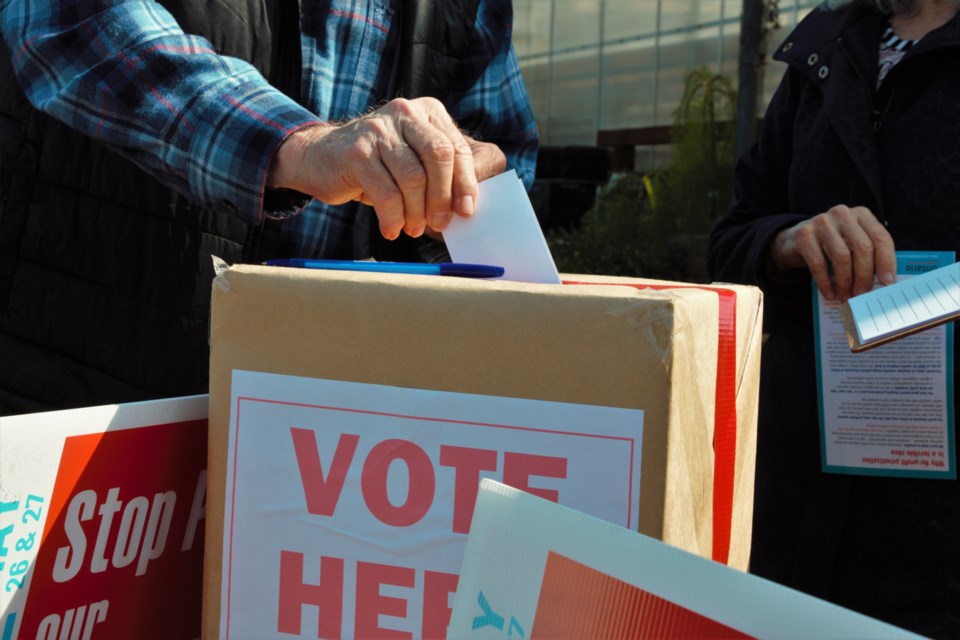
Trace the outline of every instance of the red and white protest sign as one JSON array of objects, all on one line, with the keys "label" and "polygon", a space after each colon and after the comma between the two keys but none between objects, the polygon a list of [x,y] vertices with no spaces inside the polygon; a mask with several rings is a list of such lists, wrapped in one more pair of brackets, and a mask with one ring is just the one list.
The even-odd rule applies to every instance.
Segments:
[{"label": "red and white protest sign", "polygon": [[637,528],[643,411],[443,392],[235,371],[233,377],[225,511],[220,633],[222,637],[266,637],[281,634],[305,637],[444,637],[480,480],[490,477],[626,527]]},{"label": "red and white protest sign", "polygon": [[488,479],[481,484],[450,625],[450,636],[462,639],[544,638],[603,638],[607,640],[629,640],[637,638],[709,639],[772,638],[794,639],[819,638],[850,639],[919,638],[912,633],[671,546],[659,541]]},{"label": "red and white protest sign", "polygon": [[0,616],[0,639],[26,638],[49,640],[149,637],[194,638],[200,633],[206,479],[207,396],[0,418]]}]

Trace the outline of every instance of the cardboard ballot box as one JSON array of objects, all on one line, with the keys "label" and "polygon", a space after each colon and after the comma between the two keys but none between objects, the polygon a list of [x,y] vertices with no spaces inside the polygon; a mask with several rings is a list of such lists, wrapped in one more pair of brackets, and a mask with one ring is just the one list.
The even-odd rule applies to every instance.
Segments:
[{"label": "cardboard ballot box", "polygon": [[569,276],[562,286],[499,281],[240,266],[223,270],[214,282],[211,334],[210,428],[204,598],[204,637],[257,637],[257,633],[359,637],[405,633],[419,638],[444,635],[479,481],[488,477],[631,528],[691,552],[744,570],[749,555],[762,305],[759,289],[742,286],[705,286],[594,276]]}]

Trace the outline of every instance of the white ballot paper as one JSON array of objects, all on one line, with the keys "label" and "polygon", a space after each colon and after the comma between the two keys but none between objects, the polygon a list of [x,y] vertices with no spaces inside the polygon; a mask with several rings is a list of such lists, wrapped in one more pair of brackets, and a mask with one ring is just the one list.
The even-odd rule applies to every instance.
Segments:
[{"label": "white ballot paper", "polygon": [[456,262],[495,265],[505,268],[503,279],[524,282],[561,284],[560,277],[538,221],[523,184],[513,169],[480,183],[480,190],[475,214],[468,218],[455,215],[443,235],[452,260]]},{"label": "white ballot paper", "polygon": [[[956,462],[954,458],[953,324],[944,324],[862,352],[851,352],[840,314],[841,303],[827,301],[815,290],[814,295],[822,464],[824,472],[956,479]],[[954,261],[953,252],[897,252],[898,283]]]},{"label": "white ballot paper", "polygon": [[888,286],[878,287],[867,293],[851,298],[847,303],[849,314],[844,320],[851,349],[860,350],[956,319],[960,314],[960,263],[951,263],[943,267],[922,271],[925,265],[918,265],[916,275]]}]

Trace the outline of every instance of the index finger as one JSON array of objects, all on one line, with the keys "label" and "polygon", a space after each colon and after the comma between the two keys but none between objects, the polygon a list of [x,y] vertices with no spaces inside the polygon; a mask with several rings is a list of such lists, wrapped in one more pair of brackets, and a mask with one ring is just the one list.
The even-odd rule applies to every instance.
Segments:
[{"label": "index finger", "polygon": [[810,272],[818,289],[827,300],[836,300],[838,295],[837,289],[831,276],[827,258],[817,235],[813,229],[812,225],[804,225],[796,230],[795,238],[796,248]]},{"label": "index finger", "polygon": [[[440,103],[436,103],[440,108],[440,113],[435,112],[431,114],[430,121],[439,130],[453,143],[454,155],[451,198],[453,206],[453,212],[462,216],[469,216],[474,213],[479,189],[477,179],[473,150],[467,138],[459,129]],[[450,221],[447,217],[439,228],[434,224],[434,229],[441,230]]]},{"label": "index finger", "polygon": [[445,125],[443,119],[429,114],[426,118],[408,118],[403,120],[403,139],[417,155],[426,177],[423,201],[423,212],[427,225],[438,231],[442,231],[446,226],[456,206],[457,198],[462,191],[461,186],[465,152],[472,163],[472,155],[466,142],[455,126]]},{"label": "index finger", "polygon": [[868,210],[862,207],[858,207],[853,210],[857,213],[860,224],[872,242],[874,249],[874,261],[876,274],[880,281],[887,285],[896,280],[897,261],[896,259],[895,244],[891,235],[884,225]]}]

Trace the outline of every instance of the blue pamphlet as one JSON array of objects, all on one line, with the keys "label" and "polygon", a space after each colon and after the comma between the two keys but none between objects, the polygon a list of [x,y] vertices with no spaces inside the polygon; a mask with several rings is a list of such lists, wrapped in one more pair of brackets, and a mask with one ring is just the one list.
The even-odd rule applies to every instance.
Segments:
[{"label": "blue pamphlet", "polygon": [[[955,440],[953,323],[939,324],[899,339],[858,351],[851,350],[842,318],[843,304],[822,298],[814,285],[814,310],[822,466],[824,472],[863,475],[956,479]],[[912,252],[897,252],[897,284],[875,287],[873,299],[883,302],[876,307],[890,313],[880,328],[887,329],[887,324],[909,323],[907,304],[932,305],[920,295],[889,301],[890,294],[925,287],[929,284],[926,274],[938,272],[955,261],[953,252]]]}]

